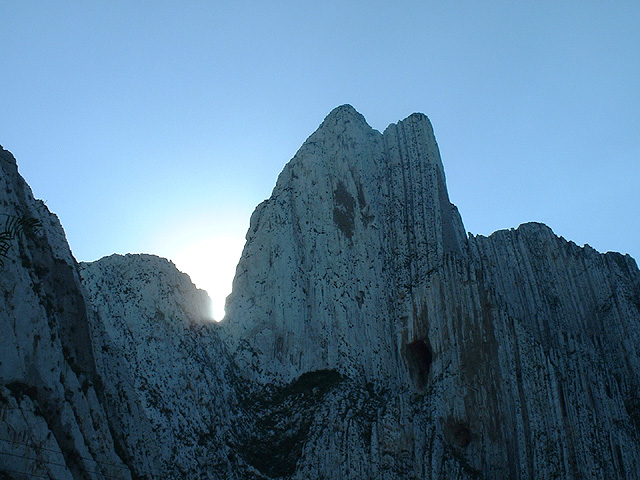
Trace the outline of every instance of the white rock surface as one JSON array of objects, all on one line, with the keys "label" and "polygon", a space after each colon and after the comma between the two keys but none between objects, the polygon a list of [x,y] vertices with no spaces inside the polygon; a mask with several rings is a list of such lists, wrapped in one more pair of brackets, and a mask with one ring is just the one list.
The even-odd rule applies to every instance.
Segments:
[{"label": "white rock surface", "polygon": [[416,113],[378,133],[350,105],[334,109],[283,170],[271,196],[254,211],[223,324],[207,323],[208,298],[168,261],[149,255],[116,255],[77,267],[56,218],[31,196],[9,153],[2,151],[2,212],[29,211],[46,224],[38,237],[17,242],[0,278],[0,320],[4,333],[0,341],[0,470],[18,479],[37,474],[54,478],[371,479],[584,479],[633,479],[640,470],[640,273],[634,259],[614,253],[602,254],[556,237],[546,225],[530,223],[486,237],[466,235],[461,218],[449,199],[437,145],[428,118]]},{"label": "white rock surface", "polygon": [[[307,409],[305,417],[278,425],[281,436],[298,425],[311,424],[298,442],[301,447],[292,478],[630,478],[639,470],[638,349],[640,338],[640,274],[633,259],[616,254],[603,255],[568,243],[540,224],[526,224],[515,230],[467,239],[459,215],[448,199],[441,161],[430,124],[425,116],[417,113],[378,134],[349,106],[335,108],[284,169],[270,198],[255,210],[228,304],[226,329],[228,346],[246,377],[260,384],[286,384],[305,372],[326,369],[338,371],[345,379]],[[270,415],[282,408],[275,402],[266,406],[253,429],[270,429]],[[245,457],[266,474],[273,473],[273,465]]]},{"label": "white rock surface", "polygon": [[92,324],[92,336],[97,368],[105,386],[106,407],[114,430],[136,475],[157,478],[226,478],[230,476],[227,458],[229,450],[224,441],[233,404],[228,383],[232,376],[217,336],[218,325],[210,320],[210,301],[205,291],[196,289],[186,274],[181,273],[168,260],[150,255],[113,255],[94,262],[81,264],[80,272],[98,321]]},{"label": "white rock surface", "polygon": [[466,238],[460,217],[448,200],[442,166],[430,123],[423,114],[415,114],[397,125],[390,125],[383,135],[371,128],[360,114],[348,105],[334,109],[281,173],[270,199],[262,203],[253,214],[246,244],[226,308],[231,349],[245,369],[259,381],[289,381],[306,371],[334,368],[351,377],[383,384],[407,383],[407,369],[398,361],[409,338],[420,336],[411,319],[420,313],[411,292],[423,277],[440,265],[445,254],[466,255]]}]

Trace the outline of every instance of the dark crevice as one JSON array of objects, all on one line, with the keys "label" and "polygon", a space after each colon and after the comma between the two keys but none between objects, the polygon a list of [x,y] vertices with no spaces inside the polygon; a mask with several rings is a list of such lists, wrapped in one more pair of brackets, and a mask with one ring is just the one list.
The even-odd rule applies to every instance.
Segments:
[{"label": "dark crevice", "polygon": [[407,353],[409,368],[412,376],[418,387],[424,387],[427,383],[433,357],[432,350],[427,339],[423,340],[419,339],[407,344]]}]

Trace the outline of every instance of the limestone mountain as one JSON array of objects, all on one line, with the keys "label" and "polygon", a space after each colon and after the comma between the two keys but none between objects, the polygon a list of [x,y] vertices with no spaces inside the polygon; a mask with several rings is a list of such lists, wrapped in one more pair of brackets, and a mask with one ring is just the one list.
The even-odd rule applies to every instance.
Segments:
[{"label": "limestone mountain", "polygon": [[640,320],[640,275],[631,257],[579,247],[556,236],[542,224],[524,224],[516,230],[498,232],[489,237],[466,235],[456,208],[449,202],[443,168],[430,122],[423,114],[414,114],[379,134],[349,105],[334,110],[285,167],[270,198],[255,211],[226,312],[229,350],[246,376],[259,383],[288,382],[311,370],[334,370],[346,380],[324,401],[337,403],[327,411],[317,408],[298,463],[305,466],[305,478],[452,478],[480,476],[488,478],[613,478],[639,471],[638,414],[638,347]]},{"label": "limestone mountain", "polygon": [[40,220],[43,226],[35,235],[15,238],[0,273],[0,455],[0,470],[6,478],[54,478],[59,479],[111,477],[131,479],[130,471],[119,454],[104,405],[102,383],[96,367],[91,328],[93,312],[87,301],[75,261],[69,249],[60,223],[41,201],[34,200],[31,190],[19,174],[15,160],[9,152],[0,148],[0,211],[2,215],[27,216]]},{"label": "limestone mountain", "polygon": [[444,171],[431,124],[425,115],[414,114],[379,133],[347,104],[333,110],[284,168],[270,197],[255,209],[222,324],[204,322],[208,298],[168,261],[148,255],[113,256],[79,266],[72,257],[57,219],[33,198],[8,152],[2,151],[2,214],[29,213],[43,222],[43,230],[17,243],[6,262],[1,280],[0,471],[10,478],[204,478],[309,479],[634,478],[640,467],[640,272],[632,257],[575,246],[541,224],[529,223],[485,237],[466,234],[460,215],[448,196]]}]

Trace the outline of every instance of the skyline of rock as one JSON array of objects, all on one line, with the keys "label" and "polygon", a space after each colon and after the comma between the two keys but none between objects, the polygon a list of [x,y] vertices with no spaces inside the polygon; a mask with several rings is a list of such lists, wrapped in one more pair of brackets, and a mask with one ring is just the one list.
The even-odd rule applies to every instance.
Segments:
[{"label": "skyline of rock", "polygon": [[26,213],[43,221],[38,235],[16,241],[0,277],[0,319],[4,334],[0,344],[0,471],[67,478],[289,478],[293,479],[498,478],[629,478],[640,469],[640,271],[631,256],[582,248],[557,236],[543,224],[529,223],[485,237],[466,233],[460,215],[448,197],[444,170],[431,124],[424,114],[413,114],[379,133],[349,104],[335,108],[283,169],[270,198],[255,208],[222,324],[206,322],[207,297],[167,260],[150,255],[115,255],[77,265],[56,216],[32,195],[9,152],[1,151],[2,214]]}]

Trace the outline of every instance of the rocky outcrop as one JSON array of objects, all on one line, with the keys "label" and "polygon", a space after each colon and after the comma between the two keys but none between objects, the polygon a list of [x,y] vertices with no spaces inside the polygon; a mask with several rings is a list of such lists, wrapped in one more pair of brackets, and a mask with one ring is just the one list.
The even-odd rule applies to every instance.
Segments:
[{"label": "rocky outcrop", "polygon": [[151,478],[241,478],[252,468],[237,460],[226,443],[231,420],[236,417],[235,396],[230,390],[235,374],[222,348],[215,323],[210,321],[210,300],[167,260],[149,255],[111,256],[89,264],[77,264],[69,249],[60,223],[42,202],[34,200],[30,189],[19,175],[15,161],[9,152],[0,152],[2,225],[9,216],[37,218],[43,225],[36,232],[13,239],[2,264],[0,314],[0,474],[1,478],[112,479]]},{"label": "rocky outcrop", "polygon": [[2,213],[27,213],[43,221],[38,234],[16,240],[1,276],[0,319],[7,334],[0,339],[0,471],[11,478],[40,475],[61,478],[363,479],[634,478],[640,469],[640,273],[634,259],[615,253],[602,254],[559,238],[545,225],[532,223],[485,237],[466,234],[458,211],[448,198],[444,172],[432,128],[426,116],[416,113],[378,133],[349,105],[334,109],[283,170],[271,196],[254,211],[223,323],[209,323],[208,298],[168,261],[149,255],[116,255],[78,266],[70,253],[57,219],[32,197],[8,152],[2,152]]},{"label": "rocky outcrop", "polygon": [[131,478],[129,469],[118,455],[101,400],[103,393],[93,354],[90,327],[92,312],[87,306],[76,263],[70,252],[64,233],[56,216],[50,213],[43,202],[34,200],[31,190],[18,173],[15,160],[9,152],[0,149],[0,221],[3,226],[8,216],[36,218],[43,226],[32,235],[21,236],[12,240],[0,276],[0,419],[0,472],[8,478]]},{"label": "rocky outcrop", "polygon": [[407,320],[421,314],[411,293],[424,277],[435,271],[446,256],[466,257],[466,237],[458,211],[448,200],[443,169],[431,127],[425,115],[415,114],[397,125],[390,125],[383,135],[369,127],[363,117],[349,105],[334,110],[302,147],[280,175],[271,198],[260,205],[253,214],[245,247],[227,306],[227,319],[231,349],[249,374],[259,381],[289,381],[307,371],[334,368],[351,377],[383,384],[408,383],[408,374],[401,362],[389,360],[403,355],[408,339],[423,335],[413,330],[414,322]]},{"label": "rocky outcrop", "polygon": [[[614,253],[600,254],[589,247],[581,248],[556,236],[545,225],[530,223],[513,230],[496,232],[489,237],[470,237],[470,248],[475,266],[487,294],[485,305],[497,355],[488,362],[467,358],[468,368],[474,369],[466,380],[469,387],[464,407],[478,422],[484,443],[503,443],[506,447],[498,464],[512,476],[546,478],[633,478],[640,469],[640,456],[638,404],[640,317],[640,277],[636,263],[631,257]],[[476,366],[481,363],[488,367],[484,372]],[[477,339],[478,351],[483,343]]]},{"label": "rocky outcrop", "polygon": [[[489,238],[466,236],[456,208],[449,202],[441,160],[429,120],[418,113],[378,133],[349,105],[334,110],[285,167],[270,198],[255,210],[228,304],[225,331],[229,348],[245,376],[261,385],[286,384],[309,372],[334,371],[342,381],[316,400],[298,421],[280,422],[280,433],[306,431],[293,442],[300,447],[291,478],[623,478],[638,470],[640,455],[637,418],[638,344],[640,275],[633,259],[616,254],[603,254],[565,242],[541,224],[526,224],[514,231],[497,232]],[[270,404],[254,429],[274,429],[270,419],[287,403]],[[253,463],[266,474],[274,473],[274,465]]]},{"label": "rocky outcrop", "polygon": [[230,453],[225,441],[235,399],[228,386],[234,375],[224,354],[217,333],[218,325],[211,321],[210,302],[206,292],[196,289],[187,275],[181,273],[167,260],[151,255],[113,255],[94,262],[81,264],[80,272],[91,304],[97,313],[91,326],[97,369],[104,385],[106,410],[124,457],[137,476],[153,478],[233,478],[228,459]]}]

